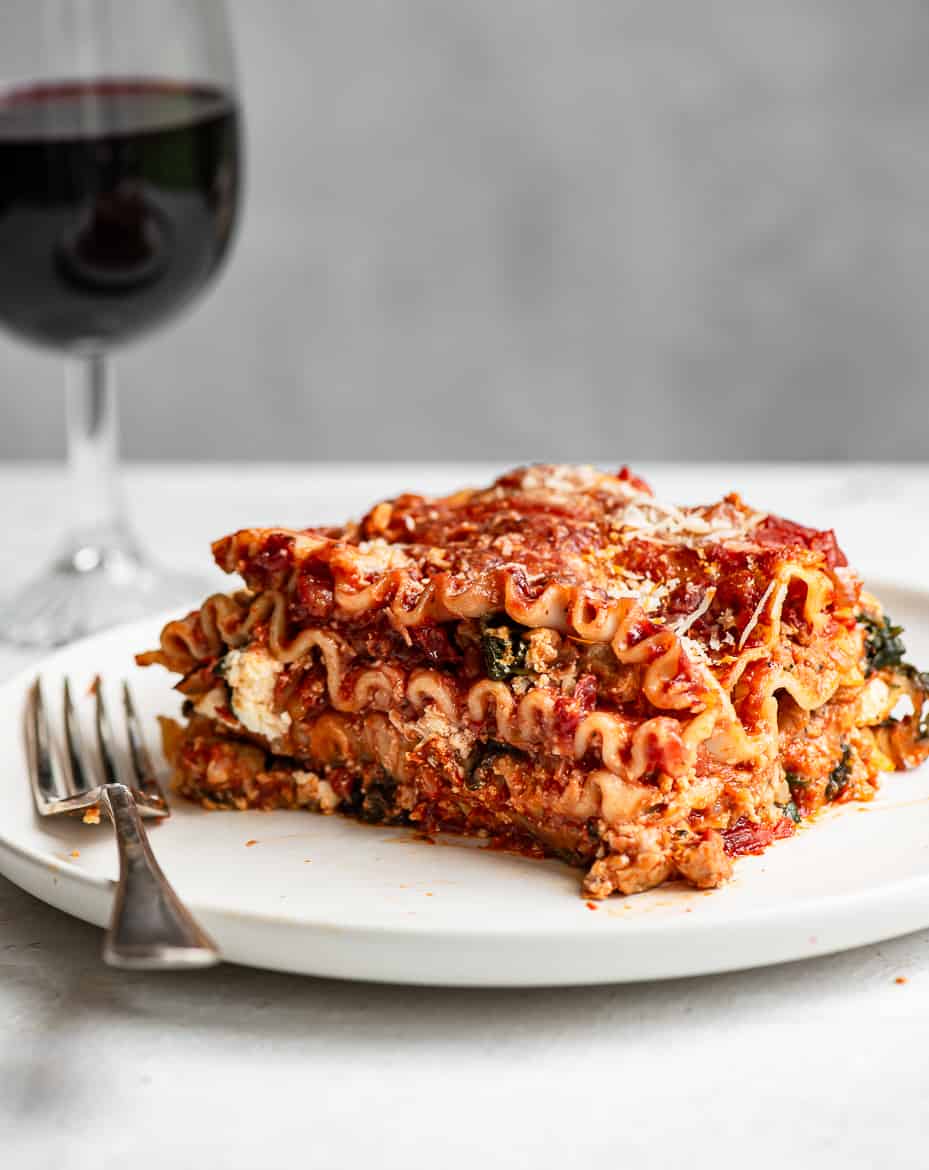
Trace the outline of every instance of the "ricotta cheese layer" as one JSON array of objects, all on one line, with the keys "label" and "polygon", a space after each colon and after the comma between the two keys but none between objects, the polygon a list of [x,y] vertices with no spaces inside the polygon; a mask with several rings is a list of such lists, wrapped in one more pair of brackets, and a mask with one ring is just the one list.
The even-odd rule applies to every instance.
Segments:
[{"label": "ricotta cheese layer", "polygon": [[272,742],[285,735],[291,724],[291,716],[285,712],[274,712],[273,705],[275,688],[282,666],[264,647],[252,647],[242,650],[232,650],[225,657],[223,664],[224,676],[229,688],[233,713],[241,725],[255,734],[262,735]]}]

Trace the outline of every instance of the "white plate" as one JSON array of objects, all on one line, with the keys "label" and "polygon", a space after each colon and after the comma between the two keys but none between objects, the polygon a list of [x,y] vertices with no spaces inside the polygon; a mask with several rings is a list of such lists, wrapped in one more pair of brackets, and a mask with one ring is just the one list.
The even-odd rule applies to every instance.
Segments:
[{"label": "white plate", "polygon": [[[889,775],[873,804],[845,806],[758,857],[741,858],[731,885],[707,894],[671,885],[636,897],[602,902],[592,912],[579,895],[579,873],[557,862],[538,862],[454,843],[430,846],[410,833],[300,812],[208,813],[175,797],[173,817],[151,830],[154,851],[179,893],[218,941],[225,957],[238,963],[309,974],[381,981],[457,986],[524,986],[613,982],[683,976],[769,964],[851,948],[929,926],[929,768],[906,775]],[[81,919],[103,925],[108,917],[118,863],[110,831],[66,819],[41,821],[33,812],[22,743],[22,714],[31,672],[0,687],[0,872],[37,897]],[[46,660],[41,671],[50,700],[65,672],[84,689],[98,671],[112,683],[129,676],[155,747],[154,715],[178,710],[166,672],[134,668],[132,652],[155,645],[161,620],[152,619],[74,644]],[[895,619],[905,624],[911,659],[929,665],[929,593],[888,586],[876,590]]]}]

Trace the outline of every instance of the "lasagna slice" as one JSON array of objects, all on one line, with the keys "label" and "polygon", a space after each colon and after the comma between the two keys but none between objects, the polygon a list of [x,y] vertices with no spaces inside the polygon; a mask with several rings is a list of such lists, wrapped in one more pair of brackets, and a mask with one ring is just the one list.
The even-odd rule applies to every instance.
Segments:
[{"label": "lasagna slice", "polygon": [[645,483],[625,469],[612,476],[587,467],[535,466],[506,474],[489,487],[435,499],[409,494],[379,503],[359,522],[336,528],[242,530],[212,546],[219,566],[243,578],[246,588],[209,597],[197,611],[164,627],[159,649],[138,656],[140,665],[161,664],[181,677],[185,723],[164,722],[164,744],[177,791],[209,808],[299,808],[470,835],[535,856],[558,857],[587,871],[582,886],[588,898],[641,891],[675,878],[706,889],[728,878],[735,855],[759,852],[828,805],[871,797],[881,771],[913,767],[929,755],[929,728],[924,716],[929,680],[905,663],[899,633],[848,567],[833,535],[752,510],[734,493],[714,505],[682,508],[659,502]]}]

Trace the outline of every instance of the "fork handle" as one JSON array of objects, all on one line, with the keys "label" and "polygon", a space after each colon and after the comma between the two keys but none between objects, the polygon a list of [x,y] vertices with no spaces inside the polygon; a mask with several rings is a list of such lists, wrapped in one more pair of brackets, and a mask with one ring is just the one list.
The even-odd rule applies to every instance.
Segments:
[{"label": "fork handle", "polygon": [[120,873],[110,922],[103,948],[103,959],[113,967],[144,970],[177,969],[209,966],[221,961],[217,947],[185,908],[162,872],[155,858],[131,791],[122,783],[103,785],[101,803],[113,823],[119,850]]}]

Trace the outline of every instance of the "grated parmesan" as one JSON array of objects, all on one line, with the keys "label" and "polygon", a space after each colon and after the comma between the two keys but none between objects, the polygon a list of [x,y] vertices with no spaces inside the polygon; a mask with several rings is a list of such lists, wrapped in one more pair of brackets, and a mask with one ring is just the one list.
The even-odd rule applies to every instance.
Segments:
[{"label": "grated parmesan", "polygon": [[776,579],[772,579],[761,597],[740,637],[737,648],[741,651],[752,631],[758,622],[765,606],[777,583]]},{"label": "grated parmesan", "polygon": [[708,587],[700,604],[693,612],[680,618],[675,622],[670,624],[670,628],[679,636],[685,634],[691,627],[710,607],[717,591],[715,586]]},{"label": "grated parmesan", "polygon": [[592,465],[562,465],[538,465],[527,468],[522,477],[521,486],[525,491],[544,490],[572,493],[593,487],[598,479],[604,478]]},{"label": "grated parmesan", "polygon": [[722,514],[701,514],[701,509],[688,510],[657,500],[651,496],[641,495],[636,500],[622,505],[613,512],[611,519],[613,526],[620,531],[623,539],[651,539],[671,543],[691,543],[700,540],[743,540],[765,517],[765,513],[739,512],[734,518],[730,509],[722,509]]}]

